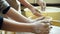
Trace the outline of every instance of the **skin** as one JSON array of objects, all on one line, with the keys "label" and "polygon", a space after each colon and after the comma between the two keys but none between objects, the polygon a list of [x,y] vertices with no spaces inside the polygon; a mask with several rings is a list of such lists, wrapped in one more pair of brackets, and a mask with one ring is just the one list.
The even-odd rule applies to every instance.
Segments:
[{"label": "skin", "polygon": [[[37,12],[35,8],[33,7],[35,6],[33,6],[28,2],[25,0],[17,0],[22,3],[20,4],[22,4],[26,7],[30,9],[33,14],[40,17],[41,16],[43,16],[38,12]],[[46,4],[47,3],[43,2],[43,0],[37,0],[37,4],[41,6],[41,10],[45,10]]]},{"label": "skin", "polygon": [[[49,31],[49,28],[44,26],[46,26],[46,25],[42,23],[38,23],[37,25],[37,22],[33,23],[27,23],[17,22],[13,20],[8,20],[10,19],[3,18],[3,21],[2,30],[10,31],[17,32],[29,32],[36,33],[35,30],[35,28],[39,28],[40,31],[42,31],[38,34],[45,32],[43,31]],[[39,25],[39,26],[38,27],[38,25]],[[46,32],[46,33],[47,33],[48,32]]]},{"label": "skin", "polygon": [[[37,23],[37,21],[36,22],[31,21],[30,19],[28,19],[20,14],[19,14],[19,12],[17,12],[14,8],[10,7],[10,9],[8,10],[8,12],[5,14],[5,16],[7,15],[8,16],[14,20],[10,20],[5,18],[3,19],[3,25],[2,25],[2,29],[7,31],[15,31],[15,32],[32,32],[35,33],[35,29],[34,28],[37,28],[36,26],[39,24],[38,28],[39,28],[39,30],[42,30],[45,29],[45,31],[48,30],[48,27],[46,29],[44,24],[40,24],[40,22]],[[15,20],[15,21],[14,21]]]},{"label": "skin", "polygon": [[34,28],[34,24],[28,23],[24,23],[18,22],[11,20],[4,18],[3,17],[3,22],[2,29],[8,31],[19,32],[33,32],[34,31],[33,28]]},{"label": "skin", "polygon": [[[31,21],[30,19],[28,19],[25,17],[23,15],[19,14],[19,12],[16,11],[14,8],[10,7],[10,9],[8,10],[8,12],[4,15],[7,16],[13,19],[13,20],[9,20],[9,19],[3,18],[3,25],[2,25],[2,29],[7,31],[15,31],[15,32],[35,32],[34,27],[37,26],[35,23],[33,24],[33,21]],[[36,11],[36,9],[30,4],[26,1],[25,0],[21,0],[21,1],[19,0],[21,3],[30,9],[30,8],[33,14],[37,16],[41,16],[41,14]],[[43,24],[40,24],[40,26],[39,26],[40,30],[43,28],[44,28],[45,30],[47,30],[47,28],[45,28]],[[14,21],[14,20],[16,20]],[[26,29],[26,28],[28,28]],[[25,4],[26,4],[26,5]],[[41,18],[40,18],[41,19]],[[37,23],[37,22],[36,22]],[[40,33],[39,34],[40,34]]]}]

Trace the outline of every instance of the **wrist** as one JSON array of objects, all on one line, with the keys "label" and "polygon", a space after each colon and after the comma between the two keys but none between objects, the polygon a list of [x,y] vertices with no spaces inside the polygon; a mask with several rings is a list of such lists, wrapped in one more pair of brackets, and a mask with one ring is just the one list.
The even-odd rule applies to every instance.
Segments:
[{"label": "wrist", "polygon": [[33,29],[32,33],[36,33],[39,34],[41,32],[39,26],[35,24],[33,28]]}]

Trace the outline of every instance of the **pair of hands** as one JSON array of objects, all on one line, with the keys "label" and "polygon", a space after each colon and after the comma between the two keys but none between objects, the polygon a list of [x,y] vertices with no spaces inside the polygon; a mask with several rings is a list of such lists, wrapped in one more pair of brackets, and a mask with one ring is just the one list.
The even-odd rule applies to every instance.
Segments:
[{"label": "pair of hands", "polygon": [[[51,20],[49,19],[45,19],[44,15],[43,17],[42,14],[38,12],[36,8],[31,8],[32,13],[40,18],[36,19],[34,23],[33,24],[37,25],[34,27],[35,33],[36,34],[49,34],[50,26],[49,28]],[[45,11],[46,5],[46,3],[42,0],[37,0],[38,5],[40,5],[41,9],[41,11]]]},{"label": "pair of hands", "polygon": [[39,21],[41,22],[37,22],[33,23],[36,24],[36,25],[34,29],[36,34],[48,34],[50,30],[50,26],[49,28],[50,24],[48,23],[41,23],[44,21]]},{"label": "pair of hands", "polygon": [[49,25],[50,27],[50,23],[52,19],[53,18],[46,17],[42,17],[45,19],[39,18],[43,20],[34,21],[36,22],[32,23],[36,25],[34,29],[36,34],[48,34],[50,29]]},{"label": "pair of hands", "polygon": [[[37,0],[37,4],[40,5],[41,9],[41,11],[45,11],[46,5],[46,3],[42,0]],[[37,16],[42,16],[41,12],[40,14],[38,10],[37,12],[37,9],[33,7],[34,8],[31,8],[32,13]]]},{"label": "pair of hands", "polygon": [[[48,34],[50,29],[49,26],[50,26],[49,22],[47,20],[44,24],[43,22],[45,21],[38,21],[40,22],[35,22],[36,25],[34,29],[35,29],[36,32],[34,33],[39,34]],[[48,23],[46,23],[47,21]]]}]

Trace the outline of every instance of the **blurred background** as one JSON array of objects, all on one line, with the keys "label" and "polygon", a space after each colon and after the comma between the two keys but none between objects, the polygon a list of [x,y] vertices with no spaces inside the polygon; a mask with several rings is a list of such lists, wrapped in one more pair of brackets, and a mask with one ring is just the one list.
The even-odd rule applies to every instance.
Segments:
[{"label": "blurred background", "polygon": [[[43,0],[47,3],[52,4],[59,4],[60,2],[60,0]],[[36,0],[26,0],[31,3],[36,3]]]}]

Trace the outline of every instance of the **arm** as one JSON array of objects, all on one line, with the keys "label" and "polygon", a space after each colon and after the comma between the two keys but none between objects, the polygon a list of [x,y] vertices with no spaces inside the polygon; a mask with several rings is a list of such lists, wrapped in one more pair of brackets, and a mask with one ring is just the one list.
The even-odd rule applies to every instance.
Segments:
[{"label": "arm", "polygon": [[26,7],[32,9],[30,8],[34,8],[34,6],[33,6],[28,2],[25,0],[17,0]]},{"label": "arm", "polygon": [[[25,0],[19,0],[21,3],[22,4],[26,7],[30,9],[33,14],[37,16],[43,16],[38,12],[37,11],[34,7],[35,6],[33,6],[28,2]],[[46,4],[47,3],[43,2],[43,0],[37,0],[37,3],[41,6],[41,10],[45,10]]]},{"label": "arm", "polygon": [[4,14],[16,21],[21,22],[27,23],[30,22],[28,23],[34,22],[40,20],[42,20],[46,17],[42,16],[34,20],[32,20],[28,18],[25,17],[15,10],[14,8],[10,7],[10,8],[6,14]]},{"label": "arm", "polygon": [[22,4],[26,7],[30,9],[33,14],[37,16],[41,16],[41,14],[40,13],[36,11],[35,7],[30,4],[30,3],[25,0],[19,0],[21,3]]},{"label": "arm", "polygon": [[[40,34],[40,33],[44,33],[45,32],[45,33],[49,33],[47,31],[49,31],[49,29],[48,29],[49,27],[47,26],[47,24],[46,25],[42,23],[40,23],[41,21],[35,22],[35,23],[21,23],[21,22],[16,22],[17,21],[9,20],[10,19],[2,18],[0,17],[0,27],[2,30],[6,30],[6,31],[13,31],[13,32],[32,32],[32,33],[39,33]],[[3,26],[1,27],[1,26]],[[2,23],[2,24],[1,24]],[[46,31],[46,32],[45,31]]]},{"label": "arm", "polygon": [[[19,22],[24,22],[24,23],[28,23],[29,22],[29,23],[32,22],[31,20],[25,17],[15,10],[14,8],[10,7],[10,5],[5,0],[0,0],[1,1],[0,4],[1,5],[0,7],[1,7],[1,10],[0,11],[2,11],[3,14],[9,16],[11,18]],[[1,2],[3,2],[1,3]]]},{"label": "arm", "polygon": [[4,18],[3,17],[3,21],[2,30],[10,31],[21,32],[33,32],[34,30],[33,31],[34,24],[26,23],[22,23],[14,21]]},{"label": "arm", "polygon": [[33,21],[25,17],[14,9],[15,8],[10,7],[10,8],[6,14],[4,15],[6,15],[14,20],[19,22],[23,22],[28,23],[29,21],[29,23]]},{"label": "arm", "polygon": [[[8,19],[6,19],[5,18],[1,20],[0,18],[0,27],[1,27],[1,25],[2,25],[2,28],[3,30],[7,30],[7,31],[20,31],[20,30],[24,32],[28,32],[29,31],[30,32],[31,30],[30,29],[33,29],[33,26],[34,28],[37,28],[36,26],[39,24],[40,25],[38,29],[40,29],[41,27],[44,27],[44,25],[43,24],[39,24],[40,22],[37,24],[37,22],[36,23],[32,23],[33,22],[29,23],[28,21],[27,23],[20,23],[20,21],[19,20],[21,20],[22,19],[23,22],[26,22],[27,20],[26,21],[24,19],[27,19],[24,17],[22,18],[22,15],[18,13],[16,10],[9,6],[8,4],[3,4],[7,2],[5,0],[0,0],[0,1],[2,1],[2,2],[0,2],[0,5],[1,5],[0,7],[1,7],[2,10],[0,10],[0,11],[2,11],[3,14],[8,15],[10,17],[16,20],[19,21],[19,22],[16,22],[16,21],[8,20]],[[23,30],[23,27],[25,29],[27,28],[28,30]],[[19,19],[17,19],[18,17]],[[8,5],[6,6],[6,5]],[[25,18],[23,19],[23,18]],[[2,23],[2,22],[4,22]],[[19,26],[17,27],[17,26]],[[42,26],[40,27],[40,26]],[[20,29],[20,28],[22,28]],[[16,29],[18,29],[16,30]],[[20,17],[20,18],[19,18]],[[3,25],[2,24],[3,24]],[[34,25],[35,25],[35,26]],[[21,29],[22,29],[22,30]],[[40,32],[39,32],[40,33]]]},{"label": "arm", "polygon": [[0,7],[1,11],[0,9],[1,13],[4,13],[2,14],[6,15],[15,20],[21,22],[27,22],[25,23],[30,22],[31,22],[30,19],[28,19],[20,14],[19,15],[19,11],[18,13],[14,8],[10,7],[10,5],[5,1],[7,0],[0,0]]}]

